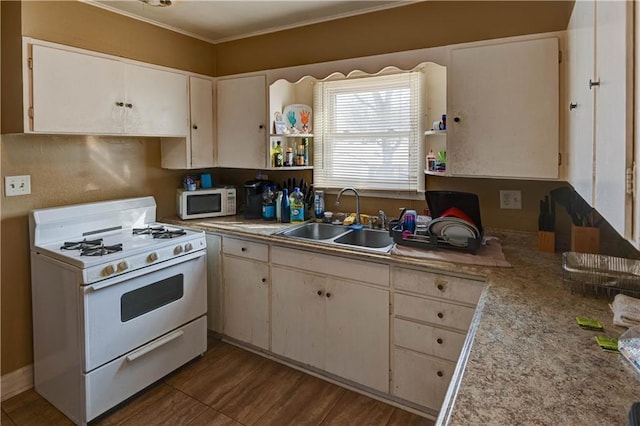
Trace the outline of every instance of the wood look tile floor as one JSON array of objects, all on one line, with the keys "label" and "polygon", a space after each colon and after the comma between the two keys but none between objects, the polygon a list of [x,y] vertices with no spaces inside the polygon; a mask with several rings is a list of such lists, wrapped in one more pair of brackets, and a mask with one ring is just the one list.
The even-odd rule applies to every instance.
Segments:
[{"label": "wood look tile floor", "polygon": [[[258,425],[372,425],[389,426],[434,425],[433,421],[348,390],[210,337],[208,350],[204,356],[193,361],[167,376],[136,396],[91,422],[91,426],[122,425],[191,425],[239,426]],[[8,426],[72,425],[71,421],[32,389],[2,402],[1,425]]]}]

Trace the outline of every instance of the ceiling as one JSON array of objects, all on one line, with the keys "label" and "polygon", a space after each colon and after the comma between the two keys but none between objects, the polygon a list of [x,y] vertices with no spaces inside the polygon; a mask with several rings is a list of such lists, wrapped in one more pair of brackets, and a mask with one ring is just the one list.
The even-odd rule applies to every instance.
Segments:
[{"label": "ceiling", "polygon": [[157,25],[213,43],[217,43],[319,22],[411,4],[416,0],[375,0],[371,1],[361,0],[350,1],[328,0],[306,0],[302,1],[292,0],[277,1],[265,0],[172,0],[172,5],[167,7],[154,7],[148,3],[158,3],[160,0],[149,0],[145,3],[139,0],[84,0],[85,3],[100,7]]}]

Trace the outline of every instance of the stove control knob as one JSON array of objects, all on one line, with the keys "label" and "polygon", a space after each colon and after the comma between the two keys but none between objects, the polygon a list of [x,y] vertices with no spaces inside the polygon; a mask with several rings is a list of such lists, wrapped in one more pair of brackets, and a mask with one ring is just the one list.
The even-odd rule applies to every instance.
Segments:
[{"label": "stove control knob", "polygon": [[104,276],[108,276],[114,274],[116,270],[116,269],[113,265],[109,264],[103,268],[102,272]]},{"label": "stove control knob", "polygon": [[187,243],[185,246],[185,252],[189,252],[189,251],[193,250],[193,247],[191,243]]},{"label": "stove control knob", "polygon": [[174,254],[177,255],[181,254],[183,251],[183,247],[179,245],[174,248]]},{"label": "stove control knob", "polygon": [[156,252],[153,252],[148,255],[147,260],[150,263],[155,262],[158,258],[158,256]]},{"label": "stove control knob", "polygon": [[118,263],[117,268],[118,272],[122,272],[128,269],[129,267],[129,266],[128,262],[124,261],[122,261]]}]

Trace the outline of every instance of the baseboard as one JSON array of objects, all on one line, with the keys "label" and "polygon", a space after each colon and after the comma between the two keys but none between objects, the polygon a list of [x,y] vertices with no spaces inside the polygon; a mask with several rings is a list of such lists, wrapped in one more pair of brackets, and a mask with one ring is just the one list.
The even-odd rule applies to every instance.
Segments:
[{"label": "baseboard", "polygon": [[33,365],[31,364],[7,374],[1,377],[1,400],[3,401],[16,395],[33,387]]}]

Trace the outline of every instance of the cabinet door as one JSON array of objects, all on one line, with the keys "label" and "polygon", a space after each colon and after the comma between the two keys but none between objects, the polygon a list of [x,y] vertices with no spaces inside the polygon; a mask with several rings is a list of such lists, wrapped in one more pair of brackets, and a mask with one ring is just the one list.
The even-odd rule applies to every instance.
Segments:
[{"label": "cabinet door", "polygon": [[325,299],[325,320],[326,324],[325,351],[325,369],[329,372],[383,392],[389,392],[389,291],[369,287],[341,280],[331,279],[326,288]]},{"label": "cabinet door", "polygon": [[239,340],[265,349],[269,349],[269,264],[227,256],[223,256],[224,310],[224,334]]},{"label": "cabinet door", "polygon": [[567,115],[567,178],[578,194],[584,198],[588,203],[593,204],[594,124],[593,120],[594,96],[596,90],[589,89],[588,81],[594,77],[594,19],[595,3],[591,1],[577,1],[574,6],[567,33],[567,40],[568,46],[566,63],[568,78],[568,99],[571,106]]},{"label": "cabinet door", "polygon": [[272,352],[318,368],[324,368],[325,348],[324,336],[325,332],[325,278],[320,276],[296,270],[291,270],[275,266],[272,269]]},{"label": "cabinet door", "polygon": [[631,237],[631,196],[626,191],[626,170],[631,167],[632,155],[633,111],[632,109],[633,91],[632,17],[633,2],[598,1],[596,5],[596,79],[601,84],[593,89],[596,91],[595,112],[595,208],[621,236]]},{"label": "cabinet door", "polygon": [[522,178],[558,178],[559,118],[559,94],[558,41],[555,37],[485,46],[456,49],[452,50],[448,82],[450,96],[447,133],[448,167],[453,175]]},{"label": "cabinet door", "polygon": [[190,147],[191,167],[194,168],[214,167],[213,115],[213,84],[211,80],[197,77],[190,77],[190,122],[191,128],[190,132],[191,136]]},{"label": "cabinet door", "polygon": [[247,77],[225,79],[217,81],[217,118],[216,122],[217,132],[217,162],[220,167],[256,168],[263,168],[267,166],[267,135],[265,123],[266,119],[266,80],[264,75]]},{"label": "cabinet door", "polygon": [[79,134],[121,134],[123,130],[124,107],[117,104],[124,102],[124,65],[117,61],[89,55],[36,45],[32,45],[33,68],[32,73],[32,92],[33,120],[30,128],[33,132]]},{"label": "cabinet door", "polygon": [[130,64],[125,64],[126,75],[125,128],[125,133],[133,135],[160,136],[188,136],[188,82],[187,75]]}]

